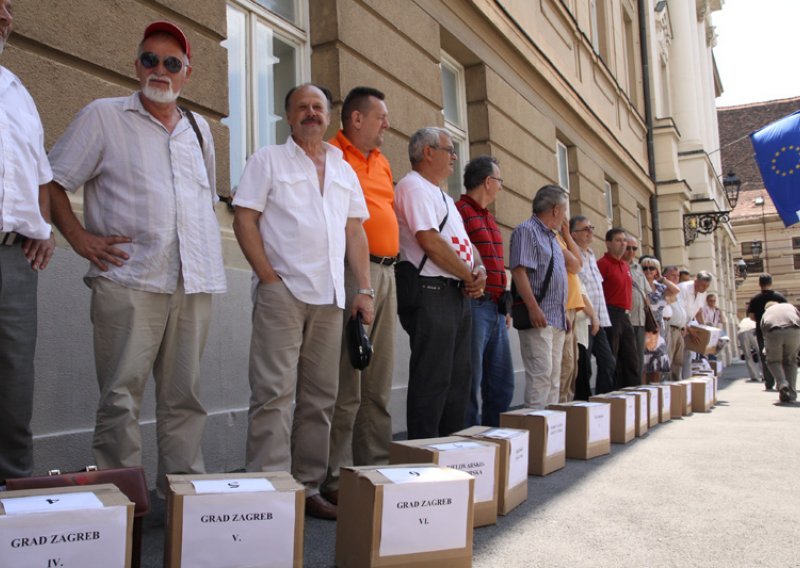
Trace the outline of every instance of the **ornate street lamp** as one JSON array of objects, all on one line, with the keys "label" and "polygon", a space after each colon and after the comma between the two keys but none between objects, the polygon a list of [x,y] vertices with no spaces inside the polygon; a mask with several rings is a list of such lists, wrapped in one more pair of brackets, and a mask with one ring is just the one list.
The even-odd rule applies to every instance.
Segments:
[{"label": "ornate street lamp", "polygon": [[754,240],[751,244],[751,253],[754,259],[758,260],[763,250],[763,246],[761,241]]},{"label": "ornate street lamp", "polygon": [[748,276],[747,271],[747,263],[743,259],[739,258],[735,263],[735,271],[736,277],[744,281]]},{"label": "ornate street lamp", "polygon": [[726,196],[731,209],[735,208],[738,201],[741,185],[741,181],[731,169],[724,177],[722,181]]}]

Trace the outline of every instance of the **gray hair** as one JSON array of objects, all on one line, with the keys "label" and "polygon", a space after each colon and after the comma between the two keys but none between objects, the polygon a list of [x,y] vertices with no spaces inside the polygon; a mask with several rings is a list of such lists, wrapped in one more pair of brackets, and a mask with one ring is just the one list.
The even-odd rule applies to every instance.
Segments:
[{"label": "gray hair", "polygon": [[536,214],[550,210],[559,205],[567,203],[568,197],[566,190],[559,186],[550,184],[542,187],[537,191],[533,201],[533,213]]},{"label": "gray hair", "polygon": [[711,282],[713,278],[711,274],[707,271],[703,270],[699,271],[696,276],[696,280],[700,281]]},{"label": "gray hair", "polygon": [[423,157],[423,150],[426,146],[439,147],[440,136],[443,134],[450,138],[452,138],[446,129],[438,127],[425,127],[416,131],[412,136],[409,142],[408,149],[409,160],[413,166],[422,161]]}]

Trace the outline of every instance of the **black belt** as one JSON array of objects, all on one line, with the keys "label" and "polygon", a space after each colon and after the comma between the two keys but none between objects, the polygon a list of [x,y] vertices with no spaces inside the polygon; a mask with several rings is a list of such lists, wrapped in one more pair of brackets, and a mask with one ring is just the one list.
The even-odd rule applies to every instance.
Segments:
[{"label": "black belt", "polygon": [[370,254],[369,257],[371,262],[382,265],[386,266],[390,266],[397,262],[398,256],[388,257],[377,256]]},{"label": "black belt", "polygon": [[19,233],[13,232],[0,232],[0,245],[12,246],[20,242],[26,237]]},{"label": "black belt", "polygon": [[420,276],[420,281],[424,283],[426,281],[431,282],[435,282],[443,284],[447,286],[457,288],[461,288],[463,284],[463,281],[439,276],[433,277],[428,277]]}]

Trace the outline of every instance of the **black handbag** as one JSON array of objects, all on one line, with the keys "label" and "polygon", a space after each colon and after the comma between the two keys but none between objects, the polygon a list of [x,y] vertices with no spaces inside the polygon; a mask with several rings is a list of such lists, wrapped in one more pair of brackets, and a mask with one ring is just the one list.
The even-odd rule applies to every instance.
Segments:
[{"label": "black handbag", "polygon": [[355,317],[351,317],[347,325],[347,339],[350,362],[355,369],[362,370],[366,368],[370,363],[373,352],[373,348],[370,340],[363,326],[361,313],[357,313]]},{"label": "black handbag", "polygon": [[[419,280],[422,270],[428,259],[427,253],[422,258],[418,268],[410,261],[400,261],[395,264],[395,271],[397,310],[398,316],[412,312],[418,308],[420,304],[420,284]],[[444,218],[440,224],[438,230],[440,234],[449,218],[449,210],[443,191],[442,198],[445,204],[446,209],[446,213]]]},{"label": "black handbag", "polygon": [[[513,323],[513,327],[518,330],[524,330],[534,328],[530,320],[527,306],[517,292],[515,284],[512,279],[511,294],[513,299],[511,307],[511,311]],[[552,239],[550,243],[551,249],[551,257],[545,275],[542,288],[539,294],[535,295],[536,301],[540,305],[547,293],[550,283],[552,275],[554,260]]]}]

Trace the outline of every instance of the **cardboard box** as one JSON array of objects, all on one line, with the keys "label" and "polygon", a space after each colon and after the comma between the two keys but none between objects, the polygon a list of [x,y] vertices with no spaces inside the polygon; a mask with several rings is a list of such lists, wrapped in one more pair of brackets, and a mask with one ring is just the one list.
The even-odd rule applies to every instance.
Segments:
[{"label": "cardboard box", "polygon": [[670,411],[673,418],[678,417],[687,416],[692,414],[692,394],[691,387],[688,381],[678,381],[669,383],[671,390],[671,407]]},{"label": "cardboard box", "polygon": [[0,492],[0,568],[18,568],[26,566],[81,566],[98,566],[99,559],[104,568],[130,568],[131,562],[134,505],[114,484],[37,489]]},{"label": "cardboard box", "polygon": [[563,468],[566,462],[566,412],[551,410],[535,410],[528,408],[524,408],[500,414],[500,426],[529,430],[528,473],[532,475],[543,476]]},{"label": "cardboard box", "polygon": [[659,393],[660,389],[655,385],[643,385],[638,387],[626,387],[621,390],[626,391],[639,391],[645,393],[647,401],[646,403],[647,407],[648,427],[651,428],[660,423],[659,412],[660,412],[659,405],[660,404]]},{"label": "cardboard box", "polygon": [[525,429],[497,428],[482,426],[474,426],[453,434],[456,435],[496,443],[499,447],[499,474],[497,479],[498,489],[498,506],[497,511],[499,515],[505,515],[518,506],[528,498],[529,431]]},{"label": "cardboard box", "polygon": [[630,396],[635,398],[635,436],[640,437],[646,435],[649,429],[649,406],[648,393],[640,390],[624,390],[614,391],[614,394],[620,394],[626,396]]},{"label": "cardboard box", "polygon": [[671,408],[672,400],[671,398],[672,390],[669,384],[661,384],[657,385],[649,385],[658,389],[658,415],[659,423],[663,423],[671,420]]},{"label": "cardboard box", "polygon": [[287,472],[260,472],[254,473],[168,475],[167,514],[165,534],[165,568],[175,568],[212,565],[216,568],[232,568],[242,566],[302,566],[305,494],[304,488]]},{"label": "cardboard box", "polygon": [[473,537],[473,496],[475,479],[465,472],[430,464],[342,467],[339,488],[338,520],[336,527],[336,564],[339,568],[406,567],[438,568],[442,567],[467,568],[472,565]]},{"label": "cardboard box", "polygon": [[694,323],[689,325],[692,334],[688,333],[684,336],[684,348],[704,355],[712,354],[716,353],[717,346],[721,333],[721,329],[709,326],[702,325]]},{"label": "cardboard box", "polygon": [[690,380],[692,392],[692,408],[694,412],[709,412],[713,405],[714,391],[714,379],[710,377],[695,377]]},{"label": "cardboard box", "polygon": [[611,414],[610,417],[610,439],[612,443],[624,444],[627,443],[635,437],[636,423],[636,407],[637,399],[630,397],[623,393],[608,393],[589,397],[591,402],[605,403],[610,405]]},{"label": "cardboard box", "polygon": [[432,463],[467,472],[475,477],[474,527],[496,524],[497,519],[498,502],[499,454],[497,445],[491,442],[471,439],[459,436],[450,436],[446,437],[391,442],[389,450],[389,464]]},{"label": "cardboard box", "polygon": [[590,459],[610,453],[610,430],[611,408],[609,404],[596,402],[569,402],[550,405],[548,409],[567,412],[566,442],[566,457],[574,459]]}]

